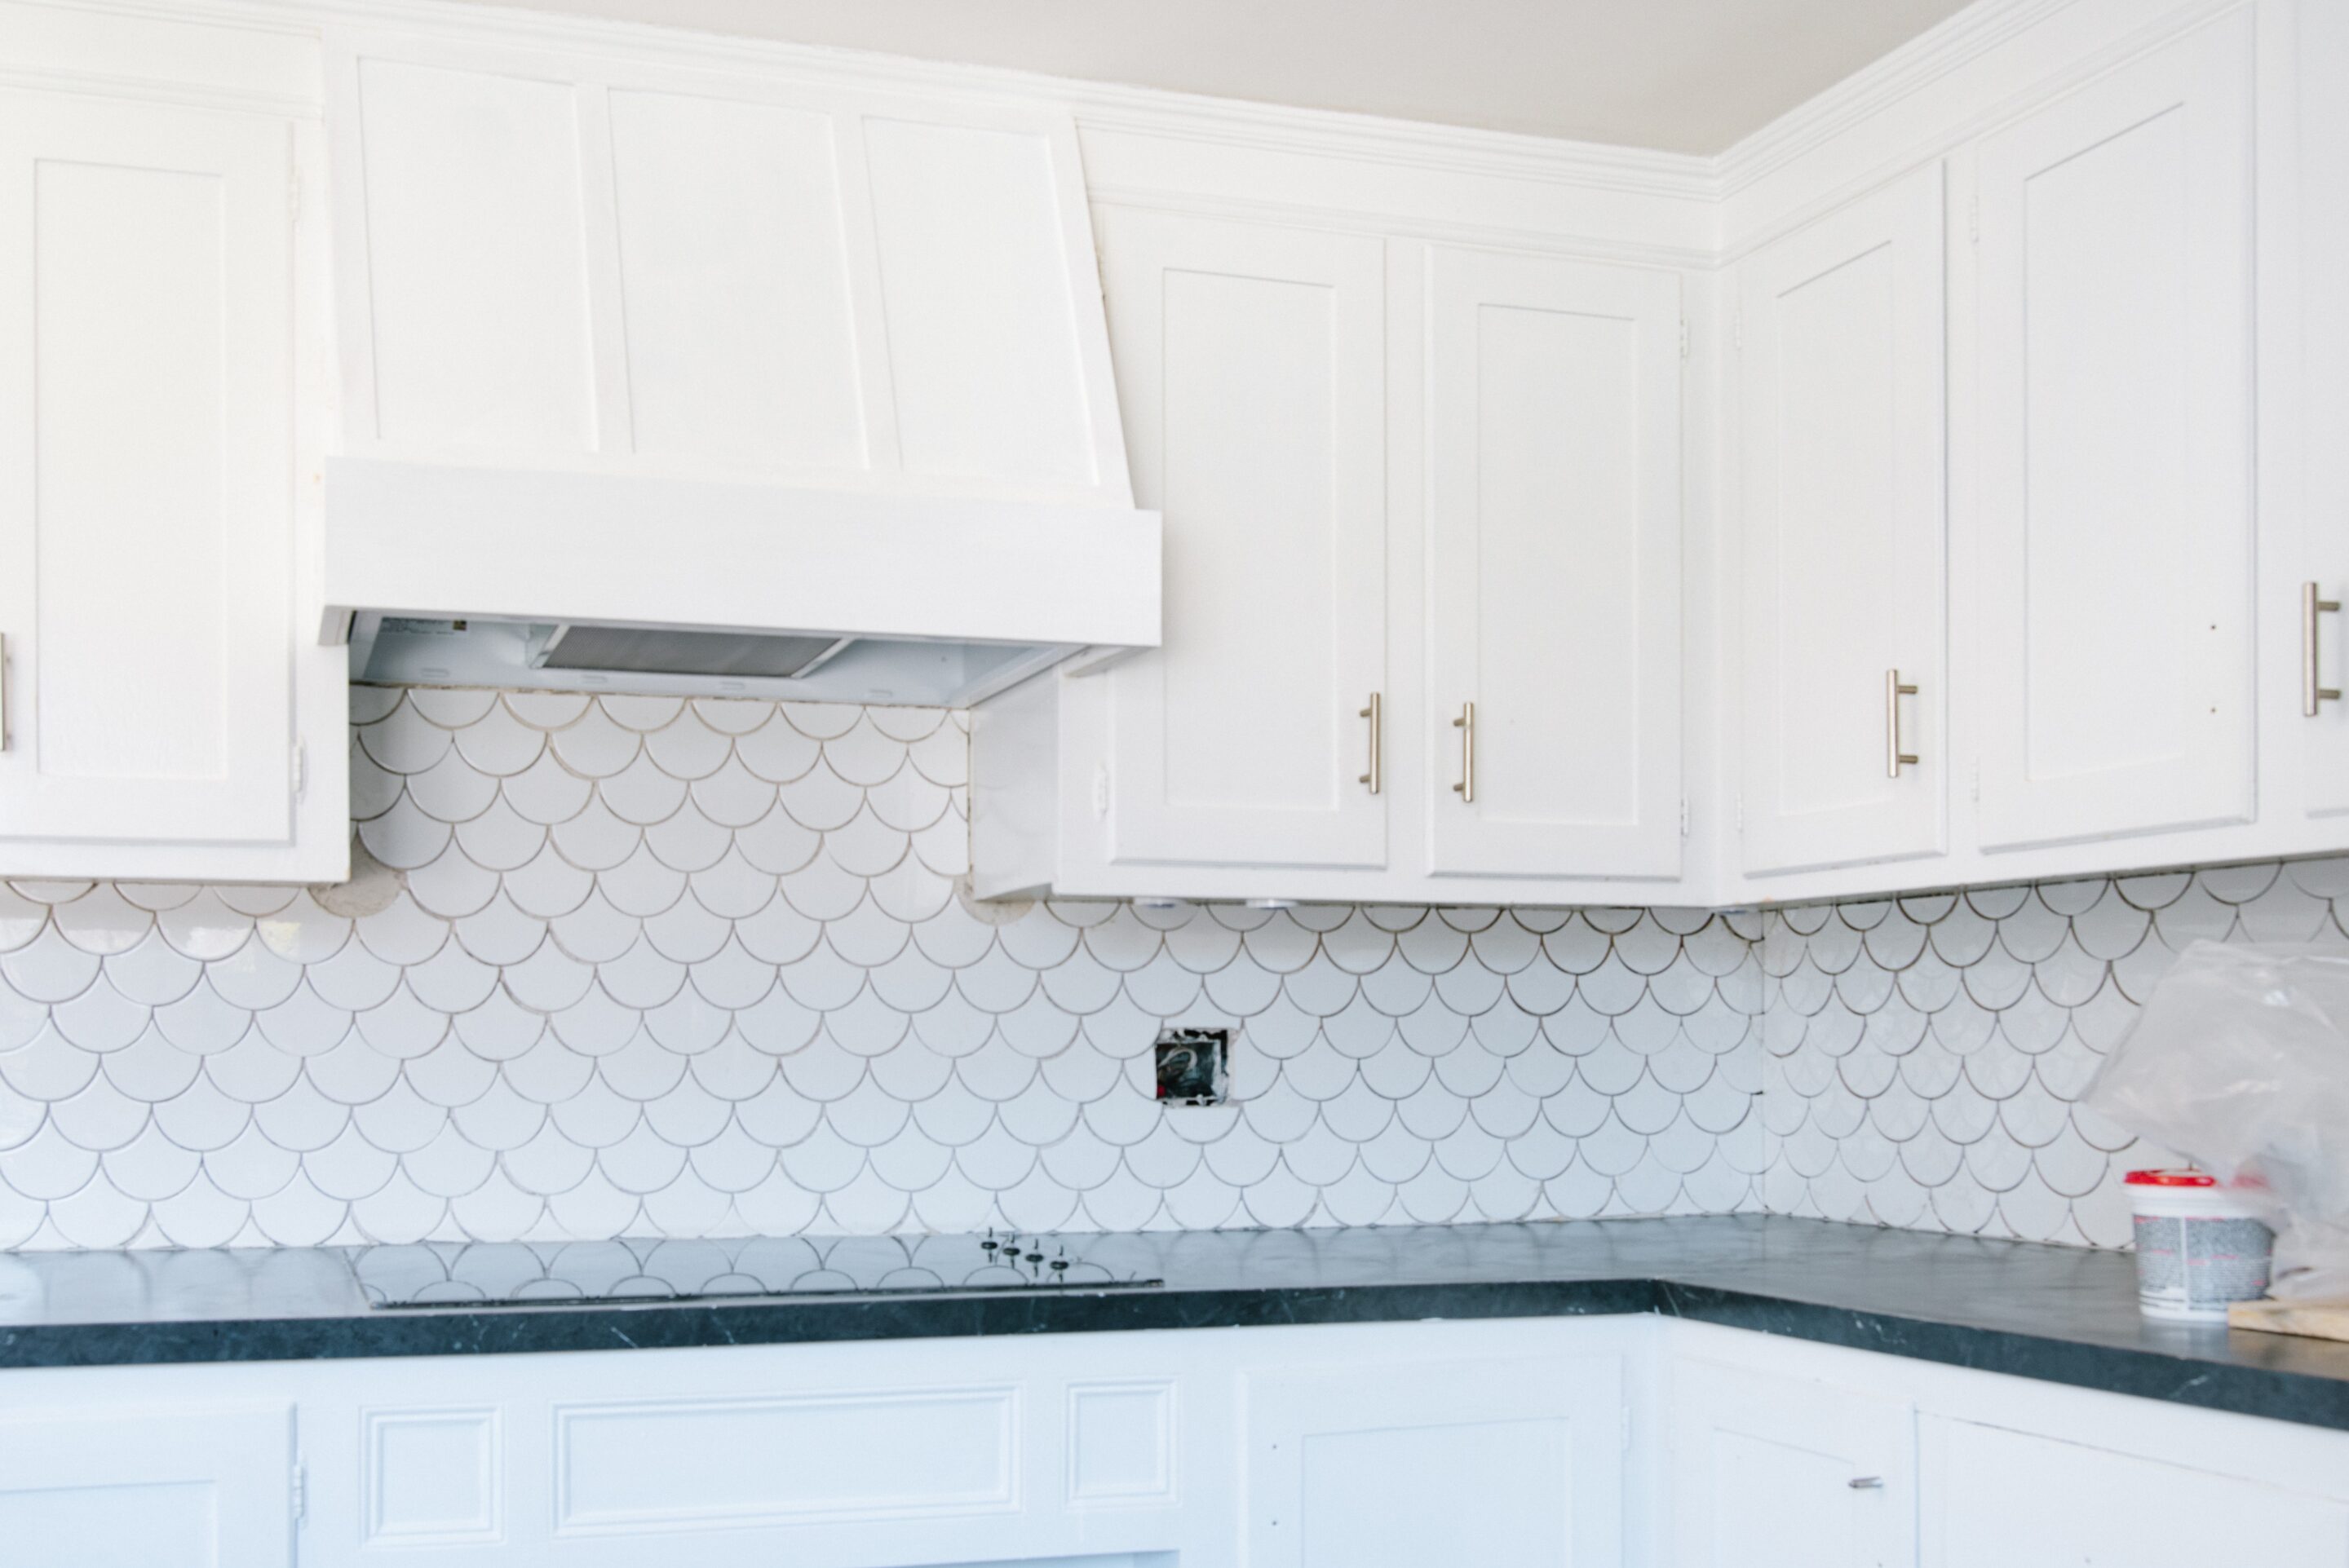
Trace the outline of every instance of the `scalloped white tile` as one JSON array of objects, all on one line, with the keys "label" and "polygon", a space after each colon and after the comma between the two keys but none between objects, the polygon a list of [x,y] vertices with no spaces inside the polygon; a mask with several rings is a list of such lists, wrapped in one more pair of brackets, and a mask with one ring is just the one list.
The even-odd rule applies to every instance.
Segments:
[{"label": "scalloped white tile", "polygon": [[[361,841],[405,882],[388,909],[351,920],[292,890],[32,883],[0,886],[0,1247],[160,1246],[1029,1228],[1176,1228],[1427,1222],[1759,1208],[1764,1179],[1762,971],[1752,919],[1668,911],[1040,905],[1006,926],[972,917],[953,892],[967,862],[968,724],[938,710],[378,688],[355,703],[353,810]],[[1241,1106],[1163,1111],[1150,1097],[1147,1044],[1164,1020],[1235,1025]],[[2029,1124],[2065,1191],[2092,1175],[2098,1144]]]},{"label": "scalloped white tile", "polygon": [[1764,979],[1762,1124],[1768,1161],[1761,1178],[1769,1212],[2075,1244],[2125,1246],[2131,1230],[2122,1174],[2169,1156],[2133,1141],[2074,1102],[2175,954],[2191,941],[2349,941],[2349,856],[1792,909],[1766,916],[1759,947]]},{"label": "scalloped white tile", "polygon": [[[376,689],[354,707],[354,814],[369,850],[405,876],[389,908],[351,920],[292,890],[29,882],[0,887],[0,1247],[160,1246],[943,1230],[1363,1224],[1755,1210],[2099,1245],[2127,1243],[2120,1172],[2154,1157],[2073,1104],[2172,953],[2194,937],[2338,941],[2349,928],[2349,858],[1722,915],[1680,910],[1040,905],[1006,926],[973,918],[954,897],[967,847],[967,724],[938,709]],[[1147,1043],[1166,1020],[1237,1026],[1237,1107],[1164,1112],[1149,1097]]]}]

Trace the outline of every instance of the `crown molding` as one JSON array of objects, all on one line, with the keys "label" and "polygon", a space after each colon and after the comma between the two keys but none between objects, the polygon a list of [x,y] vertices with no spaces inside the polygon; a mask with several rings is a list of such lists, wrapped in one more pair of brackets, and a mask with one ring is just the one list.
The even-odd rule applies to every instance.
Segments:
[{"label": "crown molding", "polygon": [[936,62],[835,46],[805,45],[444,0],[77,0],[77,10],[316,36],[331,26],[520,48],[539,48],[722,75],[756,74],[834,87],[1065,105],[1085,129],[1309,156],[1330,157],[1696,202],[1718,199],[1713,159],[1345,112],[1252,102],[1055,77],[1000,67]]},{"label": "crown molding", "polygon": [[1392,211],[1311,205],[1286,200],[1259,201],[1238,197],[1169,191],[1154,188],[1100,184],[1088,187],[1091,205],[1362,234],[1585,261],[1622,263],[1687,272],[1710,272],[1718,261],[1712,249],[1657,242],[1598,239],[1557,231],[1427,218]]},{"label": "crown molding", "polygon": [[1724,197],[1736,194],[1867,119],[2075,5],[2078,0],[1977,0],[1974,4],[1742,139],[1713,160],[1718,192]]}]

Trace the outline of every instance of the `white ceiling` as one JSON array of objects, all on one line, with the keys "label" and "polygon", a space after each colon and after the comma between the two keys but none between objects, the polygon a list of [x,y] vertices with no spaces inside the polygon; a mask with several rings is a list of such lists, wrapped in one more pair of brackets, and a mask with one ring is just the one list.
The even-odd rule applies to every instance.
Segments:
[{"label": "white ceiling", "polygon": [[1713,154],[1960,9],[1967,0],[496,0],[550,11],[1034,71],[1064,77],[1692,153]]}]

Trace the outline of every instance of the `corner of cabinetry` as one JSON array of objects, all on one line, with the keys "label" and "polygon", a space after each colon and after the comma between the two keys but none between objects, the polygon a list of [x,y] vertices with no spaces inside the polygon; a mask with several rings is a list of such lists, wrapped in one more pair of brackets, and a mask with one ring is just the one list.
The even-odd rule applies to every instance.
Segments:
[{"label": "corner of cabinetry", "polygon": [[1032,894],[1050,887],[1057,867],[1060,739],[1059,676],[1049,671],[972,707],[969,716],[970,870],[974,893],[980,899]]}]

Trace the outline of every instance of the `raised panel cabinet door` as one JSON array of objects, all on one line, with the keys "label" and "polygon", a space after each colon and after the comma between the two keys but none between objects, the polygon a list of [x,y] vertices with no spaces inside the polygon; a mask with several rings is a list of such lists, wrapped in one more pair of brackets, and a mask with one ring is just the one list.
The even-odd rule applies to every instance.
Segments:
[{"label": "raised panel cabinet door", "polygon": [[1616,1568],[1621,1549],[1623,1391],[1620,1364],[1610,1357],[1381,1363],[1248,1373],[1245,1378],[1245,1563],[1255,1568]]},{"label": "raised panel cabinet door", "polygon": [[49,1410],[13,1405],[0,1418],[0,1558],[12,1563],[74,1565],[79,1568],[287,1568],[294,1561],[292,1408],[282,1404],[198,1409],[158,1409],[150,1402],[112,1410],[84,1404]]},{"label": "raised panel cabinet door", "polygon": [[293,832],[291,129],[258,117],[32,92],[0,92],[0,628],[5,741],[0,751],[0,861],[9,841],[286,843]]},{"label": "raised panel cabinet door", "polygon": [[1681,869],[1681,280],[1671,273],[1437,247],[1431,253],[1428,378],[1431,711],[1427,737],[1431,865],[1439,873],[1671,877]]},{"label": "raised panel cabinet door", "polygon": [[2349,282],[2341,263],[2349,253],[2349,98],[2338,89],[2349,68],[2349,5],[2320,5],[2297,7],[2300,132],[2299,154],[2301,358],[2304,392],[2299,418],[2306,475],[2301,500],[2302,546],[2293,570],[2265,582],[2261,615],[2286,615],[2299,622],[2301,666],[2289,673],[2309,813],[2332,819],[2349,814],[2349,703],[2321,693],[2349,691],[2349,615],[2321,605],[2349,603]]},{"label": "raised panel cabinet door", "polygon": [[1375,239],[1112,209],[1102,213],[1104,282],[1138,503],[1164,513],[1164,645],[1110,671],[1111,858],[1121,862],[1380,867],[1387,857],[1384,794],[1371,791],[1373,723],[1361,715],[1385,686],[1384,250]]},{"label": "raised panel cabinet door", "polygon": [[[2213,1563],[2337,1565],[2349,1561],[2349,1503],[2249,1479],[2027,1433],[1928,1416],[1920,1422],[1920,1563],[1923,1568],[2199,1568]],[[2224,1440],[2213,1445],[2214,1460],[2225,1462]]]},{"label": "raised panel cabinet door", "polygon": [[1975,532],[1981,843],[1992,851],[2249,820],[2253,811],[2252,612],[2252,12],[2238,8],[1992,136],[1979,151],[1978,502]]},{"label": "raised panel cabinet door", "polygon": [[1908,1568],[1915,1563],[1914,1419],[1909,1406],[1809,1380],[1765,1375],[1696,1359],[1673,1366],[1671,1466],[1675,1568]]},{"label": "raised panel cabinet door", "polygon": [[1942,181],[1938,163],[1906,177],[1764,249],[1741,268],[1740,436],[1744,552],[1742,810],[1744,870],[1765,872],[1930,855],[1946,849],[1944,469]]}]

